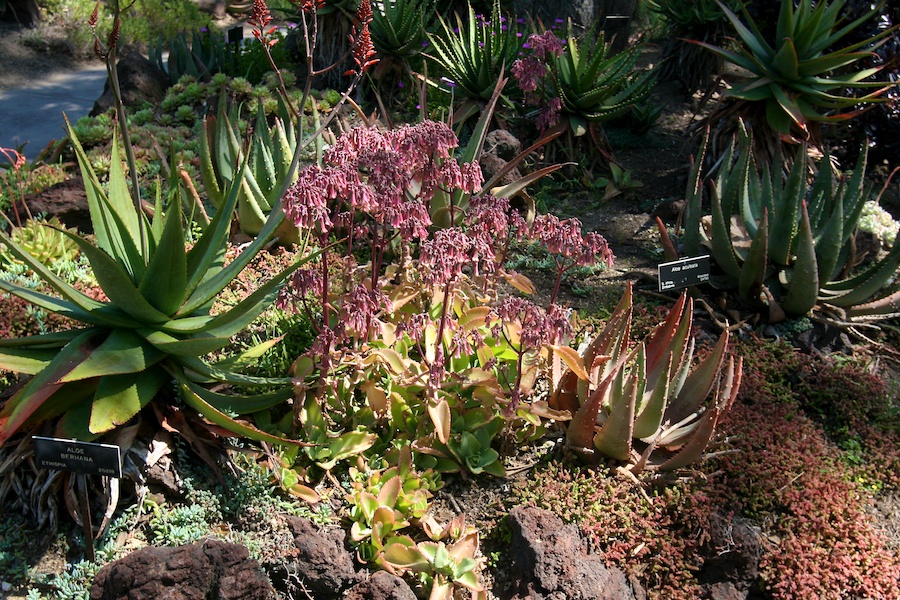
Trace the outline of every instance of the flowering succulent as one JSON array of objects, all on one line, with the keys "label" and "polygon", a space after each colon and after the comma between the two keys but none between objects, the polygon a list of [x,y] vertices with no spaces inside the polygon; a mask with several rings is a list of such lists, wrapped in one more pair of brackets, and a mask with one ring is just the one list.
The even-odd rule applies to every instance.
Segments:
[{"label": "flowering succulent", "polygon": [[[695,341],[691,335],[693,303],[684,293],[670,311],[665,322],[644,342],[631,345],[632,292],[630,284],[603,331],[578,355],[575,351],[558,349],[558,354],[569,368],[559,380],[549,403],[551,408],[569,412],[571,419],[567,428],[567,442],[572,448],[590,453],[595,450],[608,457],[631,464],[631,470],[638,472],[649,466],[663,471],[681,468],[700,459],[713,436],[719,418],[732,405],[740,387],[742,359],[724,361],[728,340],[727,332],[723,333],[714,349],[692,370]],[[635,451],[634,439],[640,440],[641,450]],[[665,456],[659,458],[651,456],[656,451]],[[711,393],[712,398],[704,408],[704,403]]]}]

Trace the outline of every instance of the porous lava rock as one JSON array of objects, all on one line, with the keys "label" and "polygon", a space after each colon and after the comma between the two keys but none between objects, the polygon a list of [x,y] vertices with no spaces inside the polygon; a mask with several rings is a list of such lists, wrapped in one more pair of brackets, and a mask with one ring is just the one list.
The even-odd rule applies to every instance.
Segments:
[{"label": "porous lava rock", "polygon": [[[32,215],[45,214],[48,219],[55,216],[68,228],[76,227],[81,233],[89,233],[93,232],[84,184],[81,177],[77,176],[25,197],[24,203]],[[16,212],[24,218],[27,213],[24,206],[17,201],[16,211],[9,211],[11,215]]]},{"label": "porous lava rock", "polygon": [[299,587],[318,600],[341,599],[345,591],[362,580],[363,576],[356,572],[352,554],[344,546],[345,531],[338,529],[322,530],[310,520],[297,517],[287,517],[287,525],[294,538],[294,548],[286,560],[284,578],[287,583],[297,582]]},{"label": "porous lava rock", "polygon": [[[146,102],[153,104],[159,104],[164,98],[169,86],[168,75],[138,52],[132,49],[118,63],[116,69],[123,102],[126,106],[138,106]],[[105,112],[114,106],[114,100],[109,81],[107,80],[103,94],[96,100],[89,116],[96,116]]]},{"label": "porous lava rock", "polygon": [[343,596],[344,600],[416,600],[416,595],[409,586],[402,578],[384,571],[376,571],[367,579],[354,586]]},{"label": "porous lava rock", "polygon": [[90,600],[201,600],[206,599],[229,600],[273,600],[277,597],[271,583],[257,561],[250,558],[246,547],[211,539],[179,547],[149,547],[138,550],[117,561],[104,566],[98,573],[91,588]]},{"label": "porous lava rock", "polygon": [[510,545],[513,562],[513,572],[518,584],[512,600],[630,600],[647,600],[646,592],[637,582],[632,580],[622,570],[607,566],[602,556],[591,552],[575,526],[566,524],[552,512],[532,507],[519,506],[509,512],[509,524],[512,537]]}]

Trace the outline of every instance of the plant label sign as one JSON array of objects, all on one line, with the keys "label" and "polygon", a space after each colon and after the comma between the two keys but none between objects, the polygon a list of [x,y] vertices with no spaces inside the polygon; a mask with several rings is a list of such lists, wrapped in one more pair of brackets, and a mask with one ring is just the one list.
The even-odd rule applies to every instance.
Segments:
[{"label": "plant label sign", "polygon": [[684,288],[708,281],[710,273],[710,259],[709,255],[690,257],[658,265],[659,291],[669,291]]},{"label": "plant label sign", "polygon": [[38,467],[60,470],[65,470],[88,475],[100,475],[118,478],[122,477],[121,468],[121,452],[119,446],[39,436],[33,436],[34,451]]}]

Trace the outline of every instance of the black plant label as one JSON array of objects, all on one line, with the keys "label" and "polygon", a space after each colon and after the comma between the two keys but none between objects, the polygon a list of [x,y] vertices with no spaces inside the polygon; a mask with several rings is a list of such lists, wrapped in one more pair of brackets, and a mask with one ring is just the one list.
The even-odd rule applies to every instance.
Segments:
[{"label": "black plant label", "polygon": [[33,436],[33,442],[35,457],[38,467],[43,468],[69,471],[89,475],[100,475],[118,478],[122,477],[121,470],[121,452],[119,446],[67,439]]},{"label": "black plant label", "polygon": [[707,254],[702,256],[686,258],[658,265],[659,291],[670,291],[684,288],[708,281],[710,273],[710,258]]}]

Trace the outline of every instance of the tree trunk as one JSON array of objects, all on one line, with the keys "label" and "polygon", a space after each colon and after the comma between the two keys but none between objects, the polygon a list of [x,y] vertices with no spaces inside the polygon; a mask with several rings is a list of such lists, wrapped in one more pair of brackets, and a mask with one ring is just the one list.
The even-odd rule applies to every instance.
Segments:
[{"label": "tree trunk", "polygon": [[5,7],[5,11],[0,10],[0,19],[7,21],[14,20],[21,26],[30,27],[36,26],[41,21],[40,10],[36,0],[7,0]]}]

